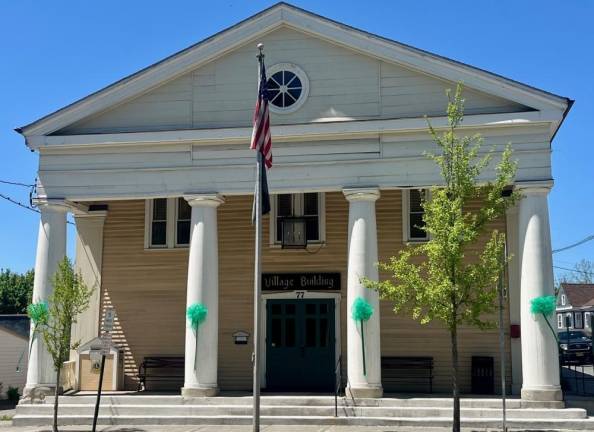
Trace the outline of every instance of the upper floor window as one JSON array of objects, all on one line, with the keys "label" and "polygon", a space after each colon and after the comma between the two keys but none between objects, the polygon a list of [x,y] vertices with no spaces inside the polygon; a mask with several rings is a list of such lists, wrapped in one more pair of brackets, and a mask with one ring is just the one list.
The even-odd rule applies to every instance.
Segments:
[{"label": "upper floor window", "polygon": [[583,317],[582,312],[576,312],[575,315],[575,323],[574,328],[578,329],[582,329],[584,328],[583,323]]},{"label": "upper floor window", "polygon": [[561,314],[557,314],[557,325],[558,329],[562,329],[564,326],[563,319],[563,315]]},{"label": "upper floor window", "polygon": [[429,237],[427,232],[423,229],[424,225],[423,219],[424,211],[422,203],[427,194],[426,190],[413,189],[403,190],[403,228],[404,240],[405,242],[418,241],[427,241]]},{"label": "upper floor window", "polygon": [[271,66],[267,71],[268,76],[267,87],[271,111],[281,114],[294,112],[305,102],[309,89],[309,82],[307,76],[303,70],[294,64],[288,63],[281,63]]},{"label": "upper floor window", "polygon": [[189,244],[191,220],[191,208],[184,198],[158,198],[156,199],[147,200],[146,204],[145,221],[145,248],[166,248],[183,247]]},{"label": "upper floor window", "polygon": [[573,317],[571,313],[567,313],[565,317],[565,327],[570,328],[574,327],[573,326]]},{"label": "upper floor window", "polygon": [[587,328],[592,328],[592,316],[591,312],[585,312],[584,315],[584,327]]},{"label": "upper floor window", "polygon": [[566,305],[566,298],[565,294],[562,294],[561,297],[561,305],[564,306]]},{"label": "upper floor window", "polygon": [[305,223],[305,235],[308,243],[324,241],[324,193],[298,193],[296,194],[281,194],[273,196],[272,202],[271,223],[270,227],[272,244],[281,244],[283,235],[283,222],[290,219],[297,218],[303,219]]}]

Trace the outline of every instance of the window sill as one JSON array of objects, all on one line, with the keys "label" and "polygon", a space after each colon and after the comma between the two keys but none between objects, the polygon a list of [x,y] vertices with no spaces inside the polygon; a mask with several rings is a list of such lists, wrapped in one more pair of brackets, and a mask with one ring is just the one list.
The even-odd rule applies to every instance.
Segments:
[{"label": "window sill", "polygon": [[183,245],[185,246],[165,247],[144,247],[144,251],[152,252],[167,251],[189,250],[189,245]]},{"label": "window sill", "polygon": [[429,239],[411,239],[407,240],[404,240],[403,243],[407,245],[416,245],[425,243],[429,242]]},{"label": "window sill", "polygon": [[283,249],[281,243],[270,243],[269,248],[273,250],[277,250],[297,252],[302,251],[316,251],[326,246],[326,241],[314,241],[308,243],[305,248],[285,248]]}]

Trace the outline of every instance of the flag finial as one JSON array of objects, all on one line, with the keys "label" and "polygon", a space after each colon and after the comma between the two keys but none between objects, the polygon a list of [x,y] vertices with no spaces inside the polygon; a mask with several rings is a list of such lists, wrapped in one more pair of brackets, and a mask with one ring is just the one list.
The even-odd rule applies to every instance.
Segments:
[{"label": "flag finial", "polygon": [[262,43],[258,43],[257,45],[258,51],[259,49],[258,59],[261,60],[264,58],[263,47],[264,49],[264,44]]}]

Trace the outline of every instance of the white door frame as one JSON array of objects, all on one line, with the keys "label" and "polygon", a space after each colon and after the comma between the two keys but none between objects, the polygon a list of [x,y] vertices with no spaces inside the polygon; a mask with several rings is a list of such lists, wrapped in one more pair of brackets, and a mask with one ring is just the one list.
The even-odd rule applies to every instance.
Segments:
[{"label": "white door frame", "polygon": [[267,328],[267,300],[272,299],[334,299],[335,311],[335,363],[341,354],[341,342],[340,337],[341,333],[340,320],[340,310],[341,292],[327,292],[300,290],[293,291],[287,291],[272,293],[263,293],[261,297],[261,310],[262,316],[260,333],[261,337],[260,356],[261,372],[260,370],[261,385],[264,389],[266,386],[266,358],[267,336],[266,332]]}]

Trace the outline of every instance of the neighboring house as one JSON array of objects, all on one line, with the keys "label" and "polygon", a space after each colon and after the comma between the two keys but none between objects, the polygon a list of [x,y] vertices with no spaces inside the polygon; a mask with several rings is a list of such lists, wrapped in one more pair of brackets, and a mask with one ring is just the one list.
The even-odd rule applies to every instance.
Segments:
[{"label": "neighboring house", "polygon": [[[450,390],[451,355],[448,332],[437,324],[423,326],[403,314],[395,315],[389,302],[379,302],[377,294],[362,287],[360,277],[378,278],[376,262],[393,256],[409,242],[425,242],[420,201],[423,190],[442,181],[438,167],[424,154],[435,149],[427,130],[426,114],[438,130],[447,127],[445,90],[463,81],[466,115],[459,133],[484,135],[484,150],[495,148],[498,154],[511,142],[519,168],[514,185],[525,197],[493,227],[506,232],[510,250],[507,360],[510,383],[525,399],[560,400],[557,347],[545,323],[530,316],[530,299],[554,293],[547,196],[553,184],[551,168],[551,143],[573,101],[489,72],[332,21],[281,2],[205,40],[19,129],[28,147],[40,155],[36,203],[41,213],[35,275],[51,275],[66,248],[66,213],[73,212],[77,238],[76,265],[89,285],[98,288],[73,334],[84,343],[99,336],[103,306],[112,306],[117,314],[113,340],[125,350],[125,388],[136,389],[139,365],[146,356],[185,356],[184,395],[211,395],[220,390],[251,390],[252,380],[254,228],[251,223],[255,154],[249,147],[257,88],[257,43],[263,42],[269,80],[274,162],[268,174],[273,212],[264,218],[262,262],[262,385],[268,389],[309,392],[333,391],[335,366],[340,358],[353,396],[378,397],[385,390],[403,390],[382,378],[391,360],[382,362],[385,357],[432,357],[435,392]],[[493,358],[496,377],[500,375],[498,331],[460,328],[461,387],[470,392],[473,356]],[[361,295],[374,305],[375,312],[365,327],[366,374],[363,370],[360,330],[351,318],[351,304]],[[53,383],[42,344],[33,344],[27,387]],[[186,319],[186,307],[197,302],[205,303],[209,313],[196,338]],[[44,299],[52,290],[46,278],[36,280],[34,298]],[[486,171],[484,180],[493,179],[493,172]]]},{"label": "neighboring house", "polygon": [[28,354],[27,351],[29,339],[29,318],[25,315],[0,315],[0,383],[2,383],[0,398],[5,398],[7,390],[11,387],[18,387],[21,395],[26,382]]},{"label": "neighboring house", "polygon": [[569,325],[569,329],[582,330],[591,335],[592,333],[592,318],[594,315],[594,284],[566,283],[561,283],[559,291],[557,295],[557,328],[559,332],[567,330]]}]

